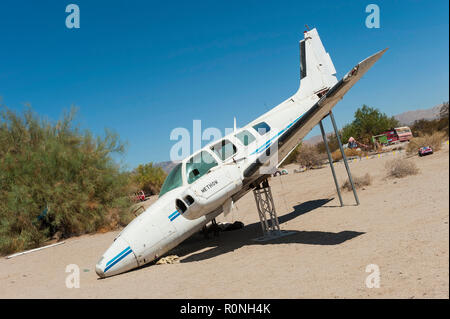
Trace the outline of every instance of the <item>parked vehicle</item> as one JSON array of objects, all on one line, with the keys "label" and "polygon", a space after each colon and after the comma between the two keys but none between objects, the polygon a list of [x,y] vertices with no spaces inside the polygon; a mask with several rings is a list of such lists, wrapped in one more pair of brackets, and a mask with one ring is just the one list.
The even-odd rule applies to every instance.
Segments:
[{"label": "parked vehicle", "polygon": [[394,129],[398,138],[399,141],[402,142],[409,141],[413,136],[411,130],[408,126],[403,126],[405,127],[399,127]]},{"label": "parked vehicle", "polygon": [[419,156],[421,157],[427,155],[433,154],[433,152],[432,148],[427,146],[428,147],[423,147],[419,148],[418,153]]},{"label": "parked vehicle", "polygon": [[387,146],[396,143],[409,141],[413,136],[411,131],[409,127],[407,126],[403,126],[405,127],[400,127],[392,129],[388,131],[383,132],[382,134],[371,137],[374,144],[377,142],[383,145]]}]

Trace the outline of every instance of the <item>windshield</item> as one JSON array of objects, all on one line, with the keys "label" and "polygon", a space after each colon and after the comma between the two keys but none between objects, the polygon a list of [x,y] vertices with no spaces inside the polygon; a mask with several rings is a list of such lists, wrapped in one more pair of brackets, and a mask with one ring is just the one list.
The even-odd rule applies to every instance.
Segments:
[{"label": "windshield", "polygon": [[182,186],[182,177],[181,170],[182,164],[180,163],[173,168],[165,180],[161,188],[159,195],[160,197],[167,192],[176,188]]},{"label": "windshield", "polygon": [[188,161],[186,163],[186,170],[187,180],[190,185],[192,183],[207,173],[213,167],[217,166],[218,164],[211,154],[207,152],[203,151],[202,152],[194,156]]}]

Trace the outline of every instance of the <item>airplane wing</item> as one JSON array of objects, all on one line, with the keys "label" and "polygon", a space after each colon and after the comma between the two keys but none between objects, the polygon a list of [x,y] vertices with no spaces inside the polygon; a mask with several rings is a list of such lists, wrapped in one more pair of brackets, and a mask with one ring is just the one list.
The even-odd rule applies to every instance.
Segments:
[{"label": "airplane wing", "polygon": [[[289,154],[301,141],[324,117],[328,115],[331,110],[343,97],[349,90],[374,64],[387,50],[387,48],[378,52],[359,63],[353,68],[325,94],[321,98],[316,104],[315,104],[288,129],[278,137],[277,143],[273,143],[269,149],[270,154],[278,153],[278,167],[284,161]],[[252,179],[258,175],[259,168],[269,161],[270,156],[267,153],[262,155],[252,164],[245,170],[244,175],[245,179]]]}]

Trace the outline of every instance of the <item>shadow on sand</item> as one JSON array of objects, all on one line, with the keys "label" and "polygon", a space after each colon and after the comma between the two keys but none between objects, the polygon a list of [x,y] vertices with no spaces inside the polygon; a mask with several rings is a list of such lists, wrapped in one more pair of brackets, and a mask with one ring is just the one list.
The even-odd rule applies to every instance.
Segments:
[{"label": "shadow on sand", "polygon": [[[247,245],[267,245],[293,243],[312,245],[337,245],[363,234],[362,232],[348,231],[344,231],[337,233],[317,231],[290,231],[294,234],[264,242],[257,242],[252,240],[262,235],[261,225],[259,222],[250,224],[241,229],[227,232],[221,232],[219,237],[207,239],[198,234],[193,236],[171,251],[166,255],[175,254],[183,259],[179,262],[183,263],[203,260],[215,257],[235,250]],[[310,201],[294,206],[294,211],[285,215],[279,217],[279,224],[285,223],[297,217],[312,211],[330,202],[333,199],[320,199]],[[196,253],[195,252],[209,247],[213,247],[208,250]],[[188,257],[182,258],[188,254]]]}]

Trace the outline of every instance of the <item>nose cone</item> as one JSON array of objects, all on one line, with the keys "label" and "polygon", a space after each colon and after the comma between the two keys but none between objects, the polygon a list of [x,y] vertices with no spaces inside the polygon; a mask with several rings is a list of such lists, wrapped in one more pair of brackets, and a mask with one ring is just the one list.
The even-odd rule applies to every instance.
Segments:
[{"label": "nose cone", "polygon": [[96,272],[98,276],[102,278],[122,273],[129,270],[137,267],[138,265],[136,258],[132,250],[127,242],[119,236],[109,248],[103,255],[99,261],[96,266]]}]

